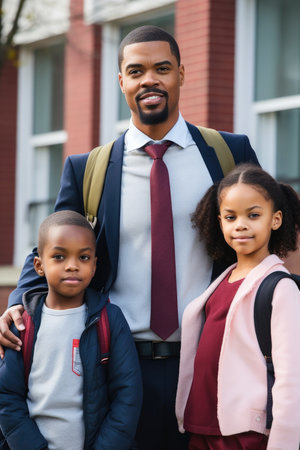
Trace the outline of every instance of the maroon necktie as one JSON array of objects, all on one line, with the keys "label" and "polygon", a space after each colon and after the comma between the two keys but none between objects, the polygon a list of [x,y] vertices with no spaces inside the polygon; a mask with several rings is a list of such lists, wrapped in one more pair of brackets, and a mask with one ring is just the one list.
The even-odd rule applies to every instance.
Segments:
[{"label": "maroon necktie", "polygon": [[150,178],[151,204],[151,236],[152,258],[151,303],[151,315],[150,328],[165,341],[178,327],[177,294],[176,279],[175,256],[173,223],[170,188],[168,171],[166,166],[162,159],[165,152],[172,142],[166,141],[161,144],[154,144],[145,146],[145,150],[154,161],[151,169]]}]

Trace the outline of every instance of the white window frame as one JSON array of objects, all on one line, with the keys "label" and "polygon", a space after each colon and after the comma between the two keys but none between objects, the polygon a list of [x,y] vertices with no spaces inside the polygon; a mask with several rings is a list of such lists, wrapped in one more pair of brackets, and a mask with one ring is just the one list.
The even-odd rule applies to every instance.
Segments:
[{"label": "white window frame", "polygon": [[255,0],[236,0],[235,43],[235,72],[234,95],[234,131],[238,133],[245,133],[250,137],[252,145],[255,146],[255,114],[252,108],[253,104],[254,80],[255,50]]},{"label": "white window frame", "polygon": [[[100,144],[102,145],[116,138],[123,130],[118,130],[118,102],[119,88],[120,90],[118,79],[118,58],[119,36],[119,27],[115,24],[104,24],[102,27],[101,76],[100,116]],[[127,124],[124,125],[126,130]]]},{"label": "white window frame", "polygon": [[[21,48],[19,57],[20,61],[18,81],[18,96],[17,137],[16,176],[15,215],[14,256],[14,265],[18,266],[22,265],[26,256],[32,249],[29,242],[30,234],[28,216],[28,211],[29,205],[32,200],[31,193],[31,185],[30,181],[33,177],[34,163],[34,152],[36,147],[45,147],[57,144],[64,144],[67,140],[67,134],[65,130],[61,130],[37,135],[33,135],[33,102],[34,50],[39,47],[32,46]],[[55,40],[47,43],[50,45],[59,41]]]}]

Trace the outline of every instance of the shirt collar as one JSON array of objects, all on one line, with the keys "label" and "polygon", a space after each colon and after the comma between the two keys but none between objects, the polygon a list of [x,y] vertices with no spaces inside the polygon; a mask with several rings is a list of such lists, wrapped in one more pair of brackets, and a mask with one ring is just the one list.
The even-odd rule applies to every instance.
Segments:
[{"label": "shirt collar", "polygon": [[128,152],[139,149],[146,145],[149,141],[154,142],[160,142],[164,140],[170,140],[181,148],[185,148],[193,141],[185,121],[180,113],[178,119],[176,123],[168,133],[162,139],[158,141],[154,141],[148,136],[142,132],[133,124],[132,120],[130,120],[129,128],[125,136],[125,140],[126,150]]}]

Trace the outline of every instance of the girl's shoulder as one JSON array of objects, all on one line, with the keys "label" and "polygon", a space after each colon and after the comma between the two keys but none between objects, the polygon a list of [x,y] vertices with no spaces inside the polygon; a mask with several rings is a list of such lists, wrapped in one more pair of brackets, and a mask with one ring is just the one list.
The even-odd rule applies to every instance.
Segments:
[{"label": "girl's shoulder", "polygon": [[297,311],[299,309],[300,301],[300,275],[292,274],[285,270],[278,270],[270,273],[262,280],[257,291],[256,298],[256,303],[262,302],[265,303],[269,303],[274,310],[279,311],[283,309],[287,309],[296,307]]}]

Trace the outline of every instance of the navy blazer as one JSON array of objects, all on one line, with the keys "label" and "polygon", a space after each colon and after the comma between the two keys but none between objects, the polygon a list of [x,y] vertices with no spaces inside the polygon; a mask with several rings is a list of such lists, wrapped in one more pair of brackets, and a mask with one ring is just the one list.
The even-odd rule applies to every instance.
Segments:
[{"label": "navy blazer", "polygon": [[[95,230],[97,238],[97,269],[91,284],[93,288],[107,292],[112,285],[116,277],[118,264],[119,248],[120,202],[123,153],[125,133],[115,141],[111,154],[107,170],[101,202],[98,212],[98,221]],[[69,209],[79,212],[84,215],[83,196],[83,179],[88,153],[76,155],[71,155],[66,159],[61,179],[61,185],[54,211]],[[16,289],[9,296],[9,306],[22,303],[22,294],[29,289],[37,286],[46,284],[46,280],[38,276],[33,267],[33,258],[37,255],[36,247],[26,260]],[[217,181],[224,176],[214,149],[207,145],[198,129],[194,125],[187,123],[190,132],[200,152],[212,178],[213,182]],[[233,155],[236,164],[243,162],[250,162],[258,164],[256,155],[250,144],[248,137],[244,135],[239,135],[225,132],[221,132]]]}]

